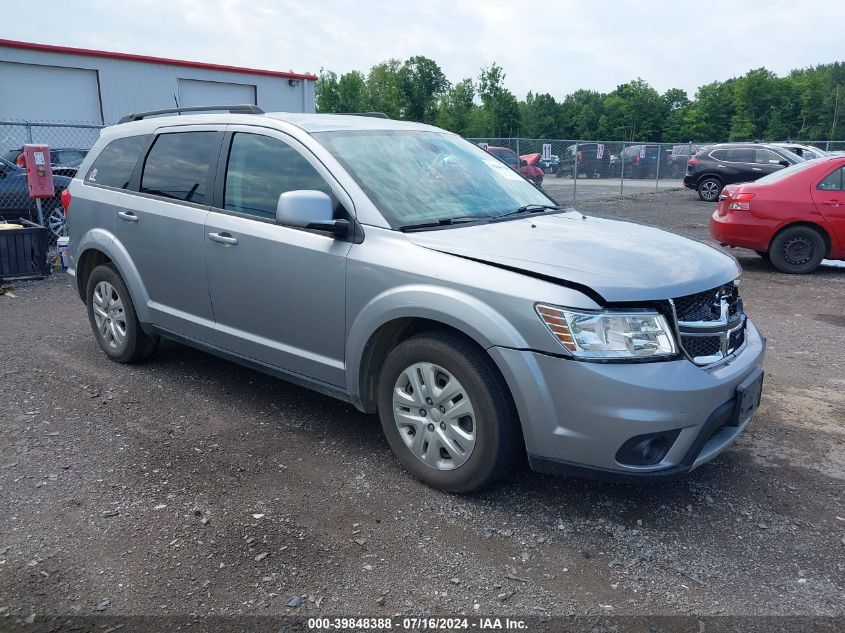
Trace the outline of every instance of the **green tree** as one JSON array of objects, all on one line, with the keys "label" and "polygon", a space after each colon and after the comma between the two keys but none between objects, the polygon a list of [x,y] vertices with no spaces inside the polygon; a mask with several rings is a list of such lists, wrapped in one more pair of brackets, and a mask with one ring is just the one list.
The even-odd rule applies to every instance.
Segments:
[{"label": "green tree", "polygon": [[471,78],[466,78],[453,86],[445,92],[441,99],[436,120],[437,125],[451,131],[465,136],[470,134],[473,112],[478,108],[474,102],[475,94],[475,87]]},{"label": "green tree", "polygon": [[494,62],[490,67],[483,68],[479,76],[479,94],[485,111],[489,120],[489,136],[493,137],[508,136],[518,133],[520,126],[520,115],[519,106],[515,96],[504,85],[505,74],[502,68]]},{"label": "green tree", "polygon": [[370,98],[370,110],[377,112],[382,112],[391,118],[396,119],[402,117],[401,99],[399,84],[399,71],[402,63],[396,59],[391,59],[387,61],[377,64],[371,68],[366,80],[368,90]]},{"label": "green tree", "polygon": [[330,71],[326,71],[321,69],[319,77],[315,87],[316,103],[317,112],[324,113],[338,112],[339,95],[338,88],[338,79],[336,73]]},{"label": "green tree", "polygon": [[522,126],[521,135],[532,138],[556,138],[560,136],[561,110],[560,106],[550,94],[540,94],[536,96],[529,92],[524,102],[519,102]]},{"label": "green tree", "polygon": [[341,76],[337,86],[338,97],[337,112],[365,112],[369,110],[370,99],[365,79],[362,73],[358,71],[352,71]]},{"label": "green tree", "polygon": [[422,56],[414,56],[404,62],[398,72],[398,86],[402,101],[404,118],[419,122],[432,123],[436,114],[436,106],[438,97],[449,88],[449,83],[438,64],[432,59]]}]

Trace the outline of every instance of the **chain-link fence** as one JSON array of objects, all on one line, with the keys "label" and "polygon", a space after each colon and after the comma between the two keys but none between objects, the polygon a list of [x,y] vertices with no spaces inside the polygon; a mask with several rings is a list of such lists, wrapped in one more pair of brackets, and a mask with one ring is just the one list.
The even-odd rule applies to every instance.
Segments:
[{"label": "chain-link fence", "polygon": [[[15,222],[23,218],[49,227],[50,245],[54,247],[59,238],[67,235],[65,216],[60,201],[61,191],[65,189],[85,156],[98,137],[102,126],[94,125],[54,123],[36,123],[9,121],[0,121],[0,221]],[[55,196],[38,201],[29,197],[25,170],[17,163],[23,146],[30,143],[44,144],[50,147],[50,161],[53,174]]]},{"label": "chain-link fence", "polygon": [[[671,189],[682,188],[687,162],[691,156],[710,143],[664,143],[514,138],[469,138],[471,142],[477,143],[539,185],[554,199],[563,205],[579,199],[604,198]],[[805,145],[811,145],[830,152],[845,151],[845,141],[800,141]]]},{"label": "chain-link fence", "polygon": [[[478,143],[538,184],[553,198],[562,204],[581,199],[614,197],[682,187],[687,160],[705,144],[699,143],[664,143],[514,138],[470,138],[472,142]],[[60,193],[67,185],[87,152],[98,138],[102,125],[38,122],[0,121],[0,220],[12,221],[23,218],[42,223],[50,229],[51,245],[68,233],[60,200]],[[56,196],[41,202],[40,219],[37,201],[29,198],[25,171],[16,165],[23,144],[38,143],[49,145]],[[845,151],[845,141],[800,141],[830,152]]]}]

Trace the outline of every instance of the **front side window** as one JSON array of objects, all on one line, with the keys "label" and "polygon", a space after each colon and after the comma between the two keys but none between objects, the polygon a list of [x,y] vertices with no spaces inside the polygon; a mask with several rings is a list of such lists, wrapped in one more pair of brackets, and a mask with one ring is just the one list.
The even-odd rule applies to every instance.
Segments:
[{"label": "front side window", "polygon": [[249,133],[235,133],[230,150],[225,182],[224,209],[268,219],[275,219],[278,200],[282,193],[297,190],[316,190],[332,195],[329,185],[309,162],[297,151],[289,145],[275,138]]},{"label": "front side window", "polygon": [[550,205],[554,202],[520,175],[496,158],[473,144],[447,133],[412,130],[344,131],[318,132],[313,135],[340,163],[365,192],[391,226],[397,228],[411,224],[449,220],[482,220],[531,204]]},{"label": "front side window", "polygon": [[123,189],[128,188],[132,174],[144,148],[149,140],[149,135],[143,135],[119,138],[109,143],[96,159],[86,175],[85,182]]},{"label": "front side window", "polygon": [[755,163],[767,165],[777,165],[784,159],[777,154],[769,150],[763,149],[756,149]]},{"label": "front side window", "polygon": [[207,195],[207,183],[212,152],[218,142],[218,132],[179,132],[161,134],[155,141],[146,159],[141,182],[141,192],[188,202],[205,204]]},{"label": "front side window", "polygon": [[828,191],[838,191],[843,189],[843,178],[845,178],[845,167],[836,170],[831,173],[818,184],[817,189]]}]

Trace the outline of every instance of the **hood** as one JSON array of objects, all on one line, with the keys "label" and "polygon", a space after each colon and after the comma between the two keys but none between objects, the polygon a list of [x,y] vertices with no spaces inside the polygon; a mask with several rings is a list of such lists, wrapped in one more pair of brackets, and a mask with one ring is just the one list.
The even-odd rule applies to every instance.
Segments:
[{"label": "hood", "polygon": [[735,279],[742,271],[735,259],[715,247],[661,230],[628,222],[585,217],[575,211],[495,223],[406,234],[407,238],[418,246],[554,279],[577,286],[585,286],[608,302],[663,300],[710,289]]},{"label": "hood", "polygon": [[526,161],[530,165],[537,165],[540,159],[541,155],[540,153],[531,153],[520,156],[520,158]]}]

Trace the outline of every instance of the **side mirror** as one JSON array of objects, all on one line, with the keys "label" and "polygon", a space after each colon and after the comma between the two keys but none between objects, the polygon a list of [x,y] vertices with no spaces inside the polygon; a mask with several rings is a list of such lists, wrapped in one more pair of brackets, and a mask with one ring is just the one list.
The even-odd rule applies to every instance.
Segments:
[{"label": "side mirror", "polygon": [[781,160],[777,163],[781,166],[784,167],[789,167],[790,165],[790,163],[786,160]]},{"label": "side mirror", "polygon": [[346,235],[350,227],[349,221],[342,219],[338,220],[333,218],[334,213],[331,198],[323,192],[314,190],[297,190],[281,193],[277,204],[276,222],[282,225],[328,232],[336,236]]}]

